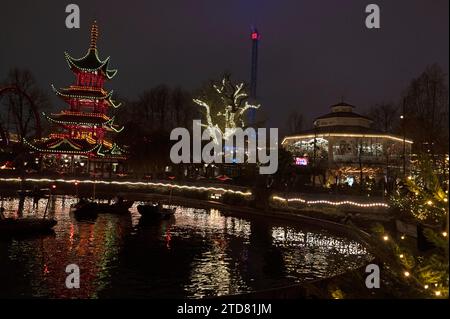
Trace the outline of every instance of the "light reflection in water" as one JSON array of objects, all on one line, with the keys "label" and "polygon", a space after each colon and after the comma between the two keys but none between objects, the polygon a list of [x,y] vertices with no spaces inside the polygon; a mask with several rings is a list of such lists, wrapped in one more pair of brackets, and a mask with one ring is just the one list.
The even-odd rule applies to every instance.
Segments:
[{"label": "light reflection in water", "polygon": [[[58,220],[54,235],[30,238],[0,240],[0,283],[0,297],[25,296],[61,298],[136,297],[199,297],[232,294],[270,288],[333,275],[362,265],[370,257],[365,249],[356,242],[323,231],[313,230],[258,220],[250,220],[224,215],[216,209],[207,210],[177,207],[174,220],[146,223],[141,221],[134,204],[130,215],[122,216],[102,214],[94,222],[76,221],[70,212],[70,206],[77,200],[69,197],[54,197],[50,204],[48,214]],[[65,286],[65,266],[76,263],[81,269],[81,288],[69,290]],[[23,203],[24,217],[44,214],[46,199],[40,202],[38,209],[34,210],[31,199]],[[15,216],[19,202],[16,198],[1,202],[8,216]]]}]

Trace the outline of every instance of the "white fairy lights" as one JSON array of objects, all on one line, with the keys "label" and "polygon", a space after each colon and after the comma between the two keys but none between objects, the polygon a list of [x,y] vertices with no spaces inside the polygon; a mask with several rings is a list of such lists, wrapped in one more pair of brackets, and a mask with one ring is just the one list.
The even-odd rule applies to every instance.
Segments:
[{"label": "white fairy lights", "polygon": [[165,187],[175,189],[182,189],[200,191],[212,191],[222,193],[228,193],[240,195],[245,196],[250,196],[253,194],[249,191],[242,191],[225,188],[217,187],[209,187],[195,186],[175,184],[158,182],[141,182],[119,181],[90,180],[78,180],[72,179],[68,180],[64,179],[33,178],[0,178],[0,181],[5,182],[18,182],[22,181],[27,182],[36,182],[55,183],[84,184],[94,184],[113,185],[136,186],[161,187]]},{"label": "white fairy lights", "polygon": [[224,77],[220,86],[214,84],[213,87],[220,96],[225,108],[216,114],[217,116],[224,117],[224,123],[225,123],[223,131],[219,126],[212,118],[211,113],[211,105],[200,99],[193,99],[193,102],[205,108],[206,112],[205,116],[207,124],[202,124],[210,133],[216,143],[218,143],[215,132],[220,132],[221,136],[226,140],[235,133],[236,128],[240,127],[244,127],[243,114],[250,109],[259,109],[260,105],[254,105],[247,102],[249,101],[243,101],[249,96],[244,90],[244,83],[233,85],[228,77]]},{"label": "white fairy lights", "polygon": [[301,198],[285,198],[278,196],[272,196],[273,200],[288,202],[300,202],[309,205],[325,204],[329,205],[338,206],[346,205],[355,206],[363,208],[367,208],[380,207],[388,208],[389,206],[388,204],[380,202],[366,203],[360,203],[352,201],[339,201],[317,200],[308,200]]},{"label": "white fairy lights", "polygon": [[96,145],[91,149],[84,151],[80,150],[78,151],[64,150],[64,151],[52,149],[52,150],[47,149],[43,149],[38,147],[34,145],[29,142],[24,138],[23,141],[26,145],[34,150],[39,152],[52,153],[71,154],[87,154],[92,152],[100,146],[102,144],[98,144]]},{"label": "white fairy lights", "polygon": [[332,137],[344,137],[367,138],[384,138],[400,142],[404,142],[408,144],[413,144],[413,141],[406,139],[405,140],[402,138],[387,134],[369,134],[347,133],[318,133],[317,135],[311,134],[302,135],[288,136],[284,138],[281,144],[283,145],[289,141],[290,140],[295,140],[303,138],[316,138],[321,137],[319,138]]}]

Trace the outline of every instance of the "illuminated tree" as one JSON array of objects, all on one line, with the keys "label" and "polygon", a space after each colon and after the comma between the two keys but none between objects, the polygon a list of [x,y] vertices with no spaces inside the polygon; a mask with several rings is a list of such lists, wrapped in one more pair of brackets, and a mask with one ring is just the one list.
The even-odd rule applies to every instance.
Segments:
[{"label": "illuminated tree", "polygon": [[437,166],[432,165],[432,156],[428,155],[423,155],[414,163],[411,174],[404,181],[405,185],[397,190],[397,192],[391,197],[392,206],[396,208],[404,218],[411,218],[421,223],[438,226],[445,224],[448,213],[448,156]]},{"label": "illuminated tree", "polygon": [[203,126],[210,130],[212,136],[215,136],[214,131],[216,130],[221,133],[223,138],[226,140],[233,134],[236,128],[241,127],[245,127],[244,113],[250,109],[257,109],[261,106],[248,103],[248,95],[246,91],[244,83],[236,84],[231,81],[230,75],[225,74],[220,83],[213,83],[206,89],[202,92],[201,97],[193,99],[195,103],[204,108],[204,114],[206,122]]},{"label": "illuminated tree", "polygon": [[[418,252],[416,248],[408,244],[407,236],[401,235],[399,244],[389,239],[385,233],[382,237],[387,242],[401,273],[396,272],[398,279],[402,277],[416,290],[424,297],[448,297],[449,274],[448,270],[448,216],[449,212],[448,199],[448,154],[437,170],[433,167],[431,156],[424,156],[417,161],[415,170],[412,175],[406,178],[404,187],[400,188],[391,198],[391,204],[399,213],[403,220],[409,219],[420,225],[417,236],[421,236],[421,228],[427,241],[427,250]],[[383,228],[378,228],[377,232],[384,232]]]}]

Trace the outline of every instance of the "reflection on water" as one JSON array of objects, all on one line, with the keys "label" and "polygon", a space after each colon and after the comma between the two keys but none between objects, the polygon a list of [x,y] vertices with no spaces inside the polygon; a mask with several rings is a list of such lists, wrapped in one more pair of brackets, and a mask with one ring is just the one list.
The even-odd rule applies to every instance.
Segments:
[{"label": "reflection on water", "polygon": [[[102,298],[109,297],[200,297],[232,294],[276,287],[331,276],[362,265],[370,257],[365,249],[354,241],[320,230],[307,229],[258,219],[245,219],[227,216],[214,209],[206,210],[178,207],[174,218],[170,220],[144,222],[133,206],[129,215],[123,216],[102,214],[94,221],[76,221],[70,211],[70,205],[76,201],[69,197],[54,197],[49,204],[48,214],[59,220],[52,235],[30,238],[0,239],[0,297]],[[66,266],[73,263],[80,267],[80,289],[66,289]],[[37,209],[33,209],[32,200],[26,200],[23,204],[25,217],[29,215],[44,215],[46,201],[42,200]],[[8,216],[15,216],[19,202],[16,198],[1,202]]]}]

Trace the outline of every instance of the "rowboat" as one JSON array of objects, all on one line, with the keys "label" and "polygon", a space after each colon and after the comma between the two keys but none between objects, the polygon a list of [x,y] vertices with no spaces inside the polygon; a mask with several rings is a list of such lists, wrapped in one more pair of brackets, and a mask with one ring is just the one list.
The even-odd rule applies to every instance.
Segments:
[{"label": "rowboat", "polygon": [[74,213],[76,217],[95,217],[99,214],[126,214],[133,204],[133,201],[122,201],[115,203],[111,204],[105,203],[99,203],[91,201],[80,200],[77,204],[74,205]]},{"label": "rowboat", "polygon": [[164,208],[160,205],[150,204],[145,204],[143,205],[139,205],[138,204],[137,209],[142,218],[168,219],[175,215],[175,208]]}]

